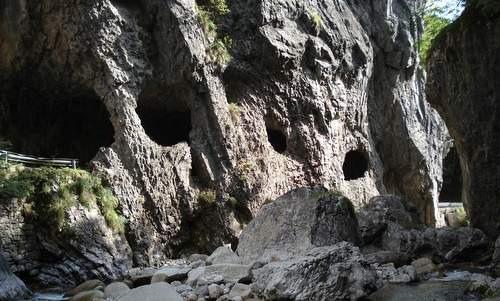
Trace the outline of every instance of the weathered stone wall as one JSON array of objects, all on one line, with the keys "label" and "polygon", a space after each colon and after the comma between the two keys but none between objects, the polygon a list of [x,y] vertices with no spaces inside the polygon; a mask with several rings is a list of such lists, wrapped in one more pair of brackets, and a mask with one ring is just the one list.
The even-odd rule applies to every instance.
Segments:
[{"label": "weathered stone wall", "polygon": [[438,37],[429,59],[427,90],[429,102],[438,110],[448,126],[459,156],[462,175],[462,200],[470,217],[472,225],[481,229],[491,237],[496,237],[500,232],[500,202],[500,171],[498,167],[500,163],[500,95],[498,88],[500,76],[500,17],[491,9],[483,10],[471,5],[460,18]]},{"label": "weathered stone wall", "polygon": [[[300,186],[321,185],[343,192],[358,207],[375,195],[388,192],[404,196],[427,213],[426,220],[432,224],[441,176],[442,139],[446,132],[438,116],[425,102],[421,89],[422,79],[414,46],[419,24],[413,12],[422,3],[410,0],[365,2],[351,1],[280,1],[270,0],[228,1],[231,11],[219,28],[232,38],[231,61],[226,65],[215,64],[207,54],[213,43],[205,34],[199,21],[194,0],[167,1],[145,0],[133,4],[129,1],[91,0],[26,1],[19,0],[0,5],[1,12],[9,17],[0,34],[0,49],[16,49],[16,54],[1,62],[0,123],[14,123],[17,105],[52,99],[52,94],[69,95],[91,90],[105,105],[114,129],[114,144],[100,149],[91,166],[109,181],[120,200],[120,210],[128,222],[126,234],[137,265],[161,263],[164,259],[194,249],[205,251],[236,239],[243,224],[256,214],[265,201]],[[164,128],[164,120],[174,112],[190,116],[191,129],[184,142],[165,146],[171,137],[155,137],[166,130],[151,132],[150,126]],[[354,153],[357,160],[344,162],[348,153]],[[89,121],[90,131],[99,131],[94,122]],[[317,14],[321,26],[315,26],[313,18]],[[207,198],[212,190],[216,193],[216,199]],[[346,177],[345,171],[360,177]],[[181,125],[169,131],[181,131]]]}]

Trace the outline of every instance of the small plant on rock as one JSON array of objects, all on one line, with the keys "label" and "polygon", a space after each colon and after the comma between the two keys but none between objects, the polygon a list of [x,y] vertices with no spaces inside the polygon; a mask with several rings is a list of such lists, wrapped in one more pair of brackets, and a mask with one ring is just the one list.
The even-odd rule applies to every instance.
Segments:
[{"label": "small plant on rock", "polygon": [[464,227],[470,225],[470,222],[466,212],[464,208],[459,208],[455,211],[455,215],[457,219],[459,225]]},{"label": "small plant on rock", "polygon": [[216,199],[216,194],[214,190],[208,189],[200,192],[198,196],[198,200],[201,204],[206,205],[210,205],[215,203]]},{"label": "small plant on rock", "polygon": [[238,104],[234,103],[230,103],[228,107],[229,112],[231,116],[232,121],[235,123],[236,123],[239,121],[241,112],[242,110],[240,106]]},{"label": "small plant on rock", "polygon": [[309,17],[314,27],[315,32],[318,33],[321,31],[322,27],[322,19],[318,12],[316,10],[312,9],[308,11]]}]

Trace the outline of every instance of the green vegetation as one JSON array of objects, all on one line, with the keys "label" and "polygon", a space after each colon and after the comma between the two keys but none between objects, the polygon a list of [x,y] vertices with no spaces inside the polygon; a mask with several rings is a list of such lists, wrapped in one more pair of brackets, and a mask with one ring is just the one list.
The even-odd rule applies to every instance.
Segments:
[{"label": "green vegetation", "polygon": [[97,206],[104,217],[108,226],[115,231],[123,233],[124,229],[124,220],[116,211],[118,201],[109,188],[104,186],[101,179],[85,170],[77,169],[47,167],[29,168],[16,164],[8,164],[2,163],[0,167],[0,198],[26,198],[26,204],[23,211],[28,216],[45,226],[54,227],[58,230],[64,230],[67,226],[66,215],[67,211],[78,203],[87,208]]},{"label": "green vegetation", "polygon": [[464,208],[460,208],[455,211],[455,215],[460,226],[469,226],[470,224],[470,222],[466,212]]},{"label": "green vegetation", "polygon": [[243,160],[239,162],[238,167],[239,175],[239,179],[244,182],[247,181],[249,175],[255,170],[257,166],[254,160]]},{"label": "green vegetation", "polygon": [[208,189],[200,192],[198,196],[198,200],[201,204],[206,205],[210,205],[215,203],[216,199],[216,194],[214,190]]},{"label": "green vegetation", "polygon": [[432,13],[424,15],[424,32],[421,38],[419,45],[419,52],[421,56],[423,63],[425,64],[430,53],[429,51],[433,42],[443,29],[444,29],[450,24],[449,20],[438,16]]},{"label": "green vegetation", "polygon": [[231,116],[232,121],[235,123],[236,123],[239,121],[241,112],[242,110],[240,106],[238,104],[234,103],[230,103],[228,107],[229,112]]},{"label": "green vegetation", "polygon": [[228,63],[231,59],[231,54],[230,56],[229,50],[232,44],[232,40],[227,35],[221,39],[216,38],[208,48],[207,51],[208,56],[212,62],[216,62],[220,65],[224,65]]},{"label": "green vegetation", "polygon": [[232,40],[229,36],[221,34],[219,29],[225,15],[230,14],[230,10],[225,1],[226,0],[209,0],[197,6],[198,19],[204,31],[211,43],[207,50],[207,54],[210,60],[221,65],[227,64],[231,58],[229,51],[232,45]]},{"label": "green vegetation", "polygon": [[321,31],[322,27],[322,19],[318,12],[315,10],[312,9],[308,11],[309,17],[312,22],[314,26],[315,31],[319,33]]}]

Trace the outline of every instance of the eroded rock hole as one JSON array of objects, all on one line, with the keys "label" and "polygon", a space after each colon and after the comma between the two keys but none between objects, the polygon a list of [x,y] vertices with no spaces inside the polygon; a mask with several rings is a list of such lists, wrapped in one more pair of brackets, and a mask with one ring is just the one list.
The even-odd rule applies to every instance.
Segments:
[{"label": "eroded rock hole", "polygon": [[460,163],[458,154],[455,147],[451,147],[443,162],[443,183],[441,191],[439,197],[439,202],[445,202],[456,203],[461,202],[462,186],[462,179]]},{"label": "eroded rock hole", "polygon": [[285,135],[279,130],[270,128],[266,128],[268,139],[268,140],[276,152],[280,153],[284,153],[286,151],[287,147],[287,139]]},{"label": "eroded rock hole", "polygon": [[26,83],[21,87],[16,87],[2,92],[0,106],[0,135],[12,142],[12,150],[21,153],[46,157],[62,157],[80,159],[80,166],[88,163],[96,154],[100,147],[112,145],[114,131],[107,111],[100,97],[93,91],[77,87],[51,87],[43,90],[31,87]]},{"label": "eroded rock hole", "polygon": [[178,95],[164,94],[158,95],[142,95],[139,100],[137,110],[139,116],[143,127],[148,136],[157,143],[163,146],[172,146],[181,142],[189,142],[189,135],[192,128],[191,117],[191,111],[186,102],[182,100],[183,98]]},{"label": "eroded rock hole", "polygon": [[347,181],[356,179],[364,177],[368,169],[368,161],[364,152],[357,150],[347,152],[343,165],[343,169],[344,177]]}]

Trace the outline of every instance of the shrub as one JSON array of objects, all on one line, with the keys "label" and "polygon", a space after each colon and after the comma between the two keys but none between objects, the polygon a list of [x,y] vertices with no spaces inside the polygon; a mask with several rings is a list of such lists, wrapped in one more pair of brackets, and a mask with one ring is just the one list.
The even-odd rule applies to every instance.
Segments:
[{"label": "shrub", "polygon": [[457,219],[459,225],[464,227],[470,225],[470,222],[466,212],[464,208],[462,207],[463,208],[459,208],[455,211],[455,215]]},{"label": "shrub", "polygon": [[309,10],[309,17],[313,25],[316,32],[320,32],[322,28],[322,19],[318,12],[315,10]]},{"label": "shrub", "polygon": [[256,169],[256,165],[255,161],[251,160],[243,160],[239,162],[238,167],[239,175],[239,179],[242,181],[246,181],[248,176],[249,175]]},{"label": "shrub", "polygon": [[66,212],[78,203],[87,208],[97,205],[110,228],[118,232],[124,232],[124,220],[117,214],[118,201],[109,188],[104,186],[100,178],[86,171],[78,169],[46,167],[34,168],[25,168],[21,165],[7,164],[0,167],[0,198],[26,198],[26,203],[23,209],[23,213],[30,216],[43,225],[61,230],[66,227]]},{"label": "shrub", "polygon": [[230,103],[228,107],[229,112],[232,120],[236,124],[239,120],[241,112],[242,111],[240,106],[238,104],[234,103]]},{"label": "shrub", "polygon": [[227,64],[231,58],[229,51],[232,44],[231,38],[227,36],[219,37],[218,30],[222,22],[222,18],[231,11],[224,0],[209,0],[202,5],[197,5],[198,19],[205,33],[211,41],[210,45],[207,49],[207,54],[211,62],[214,62],[223,65]]},{"label": "shrub", "polygon": [[210,205],[215,203],[216,199],[216,194],[214,190],[208,189],[200,192],[198,196],[198,200],[201,204],[206,205]]}]

